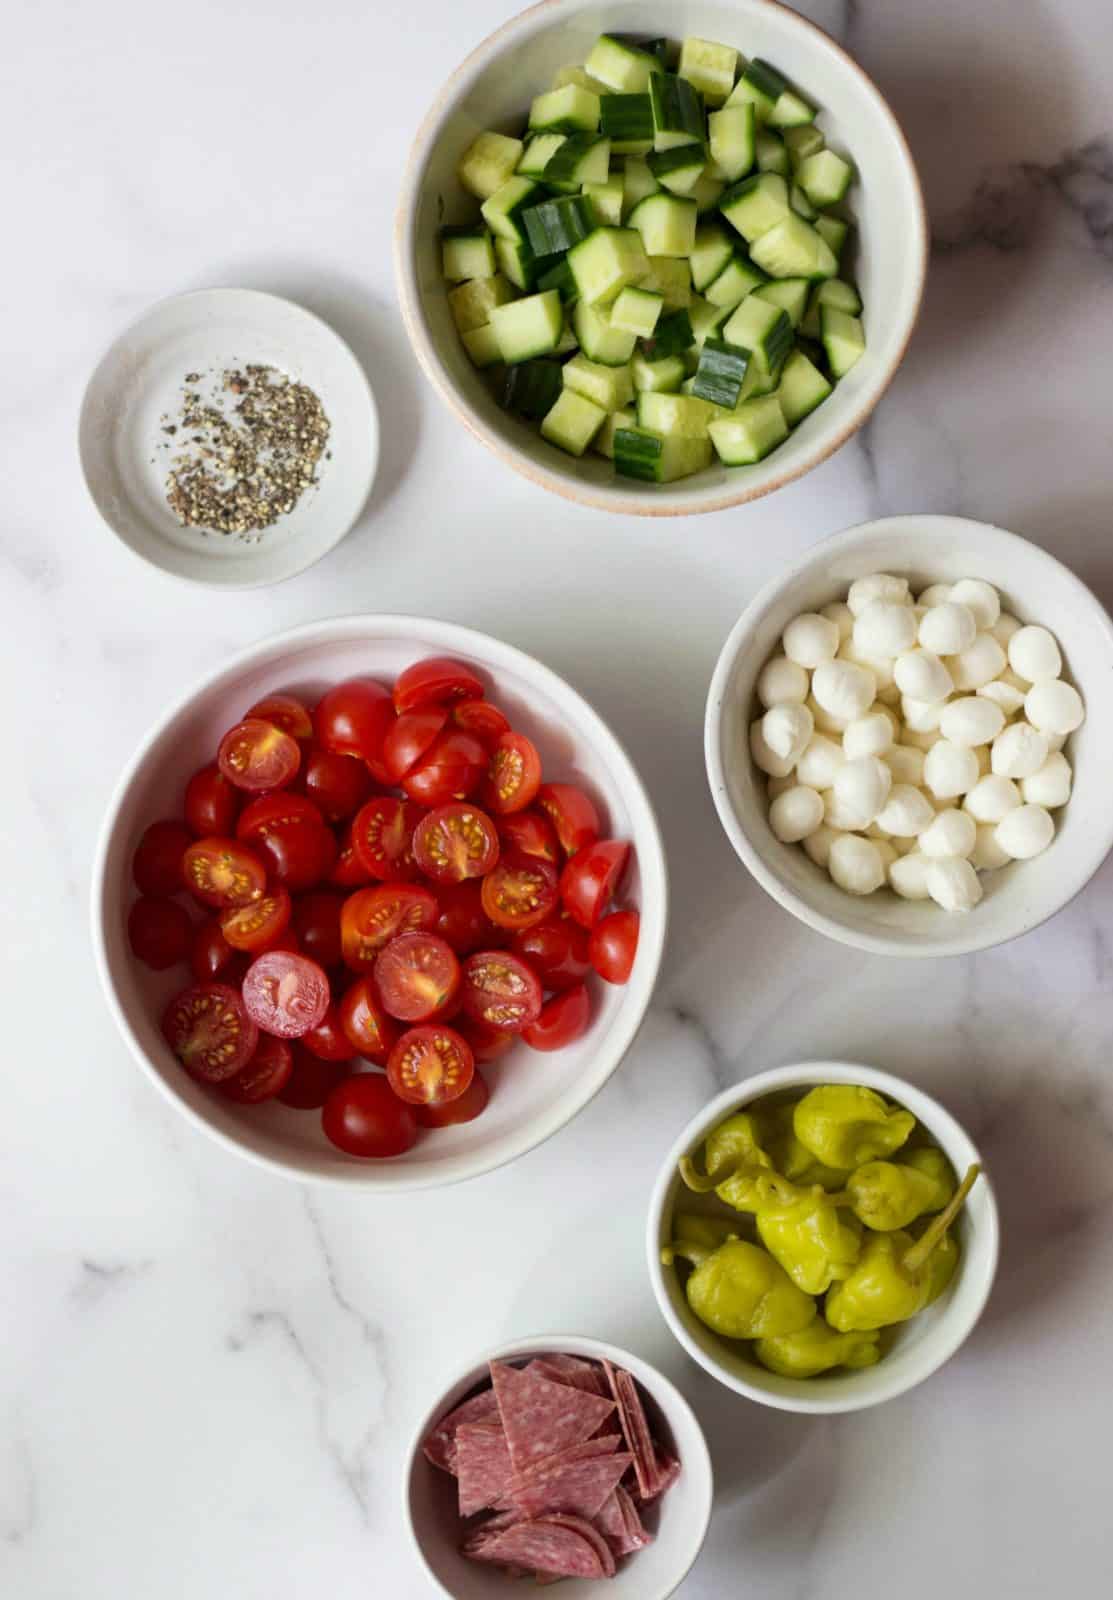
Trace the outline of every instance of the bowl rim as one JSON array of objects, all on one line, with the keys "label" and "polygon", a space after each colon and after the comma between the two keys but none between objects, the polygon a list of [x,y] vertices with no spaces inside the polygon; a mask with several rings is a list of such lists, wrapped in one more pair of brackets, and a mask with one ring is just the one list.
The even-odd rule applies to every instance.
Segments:
[{"label": "bowl rim", "polygon": [[[646,1226],[647,1265],[653,1293],[666,1324],[690,1356],[720,1383],[748,1399],[777,1409],[814,1415],[835,1415],[866,1409],[905,1393],[933,1375],[955,1354],[976,1327],[993,1288],[1000,1254],[1000,1220],[994,1185],[979,1150],[961,1123],[929,1092],[885,1070],[853,1062],[815,1059],[765,1069],[721,1091],[690,1120],[670,1149],[654,1183]],[[967,1147],[982,1169],[978,1186],[985,1198],[985,1222],[980,1230],[988,1256],[988,1271],[964,1318],[954,1320],[948,1337],[940,1339],[941,1352],[924,1370],[885,1380],[883,1363],[869,1370],[878,1376],[876,1392],[847,1396],[806,1390],[807,1380],[796,1380],[801,1392],[775,1393],[725,1370],[693,1337],[678,1317],[666,1291],[665,1270],[659,1259],[660,1231],[679,1160],[725,1116],[742,1109],[767,1092],[822,1082],[852,1083],[875,1089],[914,1113],[941,1145]]]},{"label": "bowl rim", "polygon": [[[191,1124],[226,1149],[264,1169],[291,1181],[392,1194],[445,1187],[480,1177],[524,1156],[570,1123],[606,1085],[634,1045],[651,1006],[667,939],[669,919],[668,865],[660,829],[650,795],[623,743],[581,693],[550,667],[517,647],[462,624],[406,613],[350,613],[304,624],[266,636],[228,657],[198,677],[148,728],[114,785],[100,823],[94,855],[89,900],[94,961],[109,1010],[130,1053],[156,1088]],[[654,879],[660,906],[657,936],[648,950],[644,995],[625,1018],[619,1012],[612,1025],[610,1050],[596,1053],[595,1062],[611,1058],[606,1070],[585,1066],[569,1111],[532,1120],[495,1160],[476,1154],[445,1171],[398,1176],[407,1170],[398,1164],[389,1185],[377,1181],[382,1163],[351,1164],[326,1172],[302,1170],[295,1158],[283,1159],[246,1146],[189,1105],[157,1070],[132,1027],[113,980],[106,931],[113,914],[115,887],[108,882],[107,868],[121,807],[138,773],[169,724],[186,711],[197,698],[261,659],[302,647],[348,639],[372,631],[403,638],[420,629],[447,652],[457,651],[503,670],[511,669],[557,698],[571,694],[592,737],[618,756],[624,793],[636,796],[647,836],[638,851],[639,871]]]},{"label": "bowl rim", "polygon": [[[149,304],[114,335],[98,356],[83,389],[78,410],[77,451],[86,493],[101,522],[131,555],[168,579],[194,587],[234,593],[270,587],[300,575],[333,551],[354,528],[365,512],[378,471],[381,448],[381,421],[375,396],[364,366],[348,343],[328,321],[299,302],[267,291],[230,284],[222,284],[192,289],[160,297]],[[155,315],[178,303],[228,295],[245,296],[291,311],[317,327],[347,359],[367,407],[369,426],[367,433],[363,491],[351,516],[323,546],[271,576],[224,579],[175,571],[148,550],[135,545],[120,531],[92,487],[87,429],[93,391],[105,366],[122,344]]]},{"label": "bowl rim", "polygon": [[719,511],[760,499],[805,476],[839,450],[867,421],[895,378],[915,329],[922,304],[930,249],[926,207],[918,171],[903,129],[884,95],[858,62],[827,31],[780,0],[754,0],[783,14],[787,25],[813,37],[816,44],[836,56],[859,80],[865,95],[873,100],[895,143],[912,203],[916,240],[915,283],[906,330],[872,395],[867,395],[833,437],[818,444],[800,464],[759,485],[739,486],[690,500],[626,493],[611,486],[596,486],[542,465],[477,416],[457,389],[441,359],[427,325],[414,266],[416,254],[416,200],[443,119],[488,62],[522,35],[530,35],[547,20],[541,14],[567,5],[568,0],[539,0],[489,33],[444,81],[417,130],[404,171],[392,231],[394,269],[403,323],[423,371],[444,402],[466,429],[507,465],[533,483],[578,504],[606,511],[652,518],[694,515]]},{"label": "bowl rim", "polygon": [[[468,1389],[481,1380],[489,1362],[545,1352],[560,1352],[597,1360],[608,1360],[630,1371],[669,1416],[678,1412],[690,1426],[699,1466],[699,1481],[703,1488],[701,1523],[693,1540],[690,1558],[666,1591],[655,1591],[644,1600],[669,1600],[688,1576],[703,1549],[714,1505],[714,1469],[704,1429],[693,1407],[672,1381],[651,1362],[617,1345],[584,1334],[534,1334],[506,1340],[473,1356],[471,1360],[454,1367],[456,1377],[441,1383],[438,1400],[425,1409],[412,1432],[403,1460],[401,1492],[403,1519],[413,1550],[426,1576],[440,1593],[451,1596],[430,1568],[413,1519],[412,1486],[415,1471],[422,1459],[421,1446],[430,1430],[446,1411],[446,1396],[457,1393],[463,1399]],[[668,1397],[667,1409],[659,1400],[661,1392]],[[690,1453],[682,1465],[687,1472]]]},{"label": "bowl rim", "polygon": [[[720,822],[738,857],[768,895],[805,925],[835,941],[877,955],[910,960],[959,956],[1001,946],[1028,934],[1062,911],[1087,886],[1113,847],[1113,809],[1085,867],[1066,881],[1061,899],[1012,932],[1000,937],[974,915],[953,918],[955,933],[919,945],[898,943],[880,935],[852,928],[811,905],[766,865],[730,802],[720,735],[727,685],[749,633],[785,589],[798,578],[840,554],[883,534],[911,544],[926,525],[957,535],[997,541],[1032,552],[1074,590],[1077,600],[1104,631],[1113,660],[1113,621],[1099,599],[1073,571],[1041,545],[995,525],[959,516],[928,512],[895,515],[864,522],[826,536],[768,581],[745,607],[722,646],[709,686],[705,710],[704,748],[707,779]],[[896,557],[889,565],[916,565]]]}]

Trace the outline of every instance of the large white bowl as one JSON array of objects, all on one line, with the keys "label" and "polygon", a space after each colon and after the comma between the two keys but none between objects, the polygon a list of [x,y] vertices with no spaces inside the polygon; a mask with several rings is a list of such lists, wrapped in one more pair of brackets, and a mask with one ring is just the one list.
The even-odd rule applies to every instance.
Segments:
[{"label": "large white bowl", "polygon": [[[614,1345],[577,1335],[527,1337],[501,1346],[465,1364],[423,1416],[414,1432],[403,1476],[403,1514],[417,1553],[434,1586],[453,1600],[489,1600],[506,1592],[506,1579],[498,1570],[466,1560],[459,1552],[460,1532],[455,1479],[425,1461],[421,1445],[434,1425],[486,1379],[488,1360],[508,1360],[555,1351],[600,1361],[607,1360],[632,1372],[656,1416],[654,1420],[681,1464],[681,1475],[661,1500],[655,1542],[623,1563],[604,1591],[615,1600],[666,1600],[681,1584],[700,1552],[710,1519],[713,1495],[712,1467],[702,1428],[687,1402],[670,1381],[642,1359]],[[600,1593],[598,1582],[565,1581],[560,1592],[570,1600],[585,1600]]]},{"label": "large white bowl", "polygon": [[[204,678],[158,721],[123,774],[107,812],[93,872],[93,944],[106,996],[126,1042],[145,1072],[180,1111],[225,1146],[287,1176],[381,1190],[433,1187],[473,1177],[520,1156],[561,1128],[593,1097],[620,1063],[638,1030],[654,987],[666,933],[667,872],[657,823],[643,785],[621,745],[591,707],[549,668],[507,644],[451,623],[399,614],[339,618],[298,628],[256,644]],[[455,656],[475,666],[488,683],[490,696],[538,746],[548,775],[581,783],[597,798],[612,834],[633,842],[632,863],[621,895],[642,914],[640,940],[632,976],[625,987],[593,984],[593,1020],[585,1036],[558,1053],[540,1057],[521,1044],[484,1071],[494,1091],[488,1109],[474,1122],[425,1134],[411,1151],[396,1159],[359,1161],[332,1147],[322,1133],[319,1113],[297,1111],[278,1104],[239,1106],[189,1079],[166,1046],[159,1029],[160,1010],[182,982],[180,975],[150,973],[131,957],[126,934],[132,852],[146,824],[159,817],[177,815],[188,776],[211,757],[222,732],[267,691],[289,690],[314,699],[329,685],[359,674],[391,680],[406,664],[434,654]]]},{"label": "large white bowl", "polygon": [[[956,955],[995,946],[1030,931],[1064,907],[1096,872],[1113,844],[1113,622],[1096,597],[1067,568],[1040,547],[995,527],[955,517],[913,514],[864,524],[827,538],[765,587],[745,610],[724,644],[712,679],[706,708],[705,755],[711,790],[722,824],[739,856],[765,890],[801,921],[829,937],[877,954],[914,957]],[[1055,812],[1056,838],[1042,856],[981,876],[985,899],[969,914],[946,913],[930,901],[904,901],[887,889],[863,898],[841,891],[799,846],[778,842],[769,825],[765,780],[751,762],[747,731],[754,714],[756,679],[790,618],[845,597],[852,580],[878,571],[908,576],[915,591],[933,582],[979,577],[999,588],[1004,608],[1026,623],[1042,623],[1056,635],[1064,652],[1064,675],[1076,682],[1086,704],[1086,721],[1065,747],[1074,767],[1074,791],[1068,806]]]},{"label": "large white bowl", "polygon": [[721,1338],[695,1316],[688,1304],[676,1269],[662,1265],[659,1251],[670,1239],[673,1210],[690,1195],[676,1172],[679,1159],[698,1150],[709,1133],[728,1116],[772,1092],[827,1083],[848,1083],[869,1087],[912,1112],[941,1147],[960,1176],[981,1157],[965,1131],[937,1101],[904,1080],[866,1066],[828,1062],[808,1062],[761,1072],[715,1097],[684,1129],[663,1163],[650,1204],[646,1238],[648,1266],[654,1293],[667,1324],[685,1349],[707,1372],[740,1395],[780,1409],[817,1414],[851,1412],[891,1399],[926,1379],[954,1354],[974,1329],[989,1296],[996,1270],[999,1245],[998,1211],[992,1185],[984,1171],[973,1188],[954,1231],[963,1253],[951,1285],[928,1311],[892,1330],[892,1343],[877,1365],[856,1371],[840,1370],[808,1380],[786,1378],[770,1372],[748,1356],[744,1346]]},{"label": "large white bowl", "polygon": [[[917,173],[900,127],[875,85],[841,47],[810,21],[771,0],[545,0],[504,25],[476,48],[444,86],[418,133],[402,188],[395,229],[395,263],[403,317],[422,367],[459,419],[505,463],[548,490],[602,509],[646,515],[676,515],[720,509],[759,497],[805,474],[843,444],[865,422],[902,360],[917,315],[926,268],[927,226]],[[676,42],[688,33],[737,46],[746,55],[767,58],[815,102],[830,145],[851,155],[860,175],[851,195],[860,247],[854,272],[865,302],[866,354],[830,397],[763,463],[730,471],[718,465],[665,488],[614,478],[611,462],[589,452],[579,461],[550,445],[532,428],[505,415],[468,359],[453,324],[440,271],[439,228],[474,216],[476,203],[461,189],[454,172],[460,156],[480,130],[521,131],[532,96],[548,88],[559,67],[584,60],[595,38],[603,30],[667,36]]]}]

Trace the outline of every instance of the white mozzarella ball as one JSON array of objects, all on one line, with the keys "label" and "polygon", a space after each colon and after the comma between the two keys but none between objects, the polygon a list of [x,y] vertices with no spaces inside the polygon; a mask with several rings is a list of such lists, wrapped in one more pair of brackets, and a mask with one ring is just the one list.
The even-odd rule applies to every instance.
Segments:
[{"label": "white mozzarella ball", "polygon": [[782,641],[785,655],[788,659],[804,668],[813,669],[834,657],[839,645],[839,629],[835,623],[817,613],[804,613],[791,620],[783,632]]},{"label": "white mozzarella ball", "polygon": [[855,827],[864,828],[878,816],[888,797],[891,785],[891,775],[887,766],[876,757],[865,757],[845,762],[836,775],[832,789],[842,813],[856,818]]},{"label": "white mozzarella ball", "polygon": [[936,583],[929,586],[917,596],[916,602],[918,606],[927,609],[946,603],[950,599],[951,585],[946,583]]},{"label": "white mozzarella ball", "polygon": [[815,864],[823,869],[827,867],[831,845],[837,836],[836,832],[824,824],[822,824],[802,841],[803,850]]},{"label": "white mozzarella ball", "polygon": [[771,802],[788,789],[794,787],[798,781],[794,773],[786,776],[777,778],[773,777],[768,778],[766,784],[768,798]]},{"label": "white mozzarella ball", "polygon": [[1007,642],[1008,664],[1018,676],[1031,684],[1057,679],[1062,669],[1062,659],[1058,644],[1049,630],[1040,626],[1029,625],[1019,628]]},{"label": "white mozzarella ball", "polygon": [[926,872],[926,883],[930,897],[943,909],[952,912],[968,912],[976,906],[984,894],[975,871],[969,860],[957,856],[930,860]]},{"label": "white mozzarella ball", "polygon": [[957,654],[972,645],[977,633],[977,626],[973,614],[968,607],[948,601],[929,608],[920,620],[918,638],[922,648],[941,657]]},{"label": "white mozzarella ball", "polygon": [[871,840],[881,860],[884,869],[887,875],[889,867],[898,859],[898,852],[888,840],[875,838]]},{"label": "white mozzarella ball", "polygon": [[762,733],[767,745],[779,759],[790,762],[794,766],[813,735],[814,723],[812,715],[805,705],[798,704],[777,705],[769,709],[762,720]]},{"label": "white mozzarella ball", "polygon": [[987,630],[992,628],[1000,616],[1000,598],[995,588],[986,582],[975,579],[962,579],[953,586],[949,597],[952,602],[964,605],[972,611],[979,630]]},{"label": "white mozzarella ball", "polygon": [[977,825],[973,817],[964,811],[952,807],[938,813],[932,822],[918,837],[918,849],[928,858],[959,857],[969,857],[976,843]]},{"label": "white mozzarella ball", "polygon": [[990,700],[973,696],[966,696],[950,701],[943,706],[939,726],[944,738],[954,743],[971,747],[988,744],[1000,733],[1005,723],[1004,711]]},{"label": "white mozzarella ball", "polygon": [[784,656],[775,656],[764,667],[757,681],[757,694],[762,705],[767,709],[779,704],[803,704],[808,694],[810,681],[807,672],[803,667]]},{"label": "white mozzarella ball", "polygon": [[1026,690],[1009,682],[1008,676],[1002,676],[978,688],[976,695],[998,705],[1006,717],[1012,716],[1023,707]]},{"label": "white mozzarella ball", "polygon": [[911,598],[907,580],[887,574],[880,573],[857,579],[850,587],[847,598],[847,604],[855,618],[871,604],[878,601],[903,605],[909,605]]},{"label": "white mozzarella ball", "polygon": [[866,654],[858,649],[852,637],[841,644],[836,659],[863,667],[873,672],[878,693],[893,683],[893,658],[885,655]]},{"label": "white mozzarella ball", "polygon": [[1024,804],[1012,811],[997,824],[995,832],[996,840],[1001,849],[1014,859],[1027,860],[1039,855],[1050,845],[1054,836],[1054,822],[1049,812],[1039,804]]},{"label": "white mozzarella ball", "polygon": [[992,770],[994,774],[1015,779],[1021,779],[1034,775],[1043,765],[1049,753],[1045,736],[1028,723],[1022,721],[1008,725],[995,740],[992,747]]},{"label": "white mozzarella ball", "polygon": [[917,636],[916,614],[909,605],[877,600],[867,605],[856,615],[852,637],[855,649],[864,655],[892,658],[914,647]]},{"label": "white mozzarella ball", "polygon": [[989,632],[980,632],[968,648],[947,658],[947,664],[956,690],[969,693],[976,690],[998,677],[1006,667],[1005,650]]},{"label": "white mozzarella ball", "polygon": [[826,711],[815,699],[814,694],[810,694],[806,703],[813,716],[815,728],[823,734],[841,736],[852,719],[847,717],[835,716]]},{"label": "white mozzarella ball", "polygon": [[861,825],[857,812],[847,808],[839,798],[835,790],[831,788],[823,793],[824,807],[824,824],[837,833],[847,833],[856,831]]},{"label": "white mozzarella ball", "polygon": [[1085,713],[1081,697],[1073,686],[1060,680],[1036,682],[1026,696],[1024,706],[1025,716],[1034,727],[1046,735],[1067,735],[1075,731],[1083,722]]},{"label": "white mozzarella ball", "polygon": [[837,886],[852,894],[861,896],[873,893],[885,882],[886,873],[881,854],[876,843],[852,833],[838,835],[832,842],[828,859],[828,872]]},{"label": "white mozzarella ball", "polygon": [[933,806],[921,790],[908,784],[896,784],[891,788],[887,801],[875,820],[890,835],[901,837],[914,837],[919,835],[933,823],[936,815]]},{"label": "white mozzarella ball", "polygon": [[884,759],[892,774],[894,784],[902,784],[919,787],[923,780],[924,752],[902,743],[894,745],[885,755]]},{"label": "white mozzarella ball", "polygon": [[1070,798],[1072,782],[1072,770],[1069,762],[1059,751],[1049,754],[1043,766],[1034,774],[1022,780],[1021,789],[1024,801],[1050,810],[1066,804]]},{"label": "white mozzarella ball", "polygon": [[820,794],[810,787],[796,785],[777,797],[770,807],[769,818],[772,830],[778,839],[786,843],[797,843],[813,832],[823,823],[824,804]]},{"label": "white mozzarella ball", "polygon": [[924,779],[927,787],[937,799],[950,799],[966,793],[978,781],[979,771],[977,758],[972,750],[942,738],[925,754]]},{"label": "white mozzarella ball", "polygon": [[1051,735],[1044,735],[1047,740],[1049,753],[1053,753],[1062,750],[1068,736],[1064,734],[1055,734]]},{"label": "white mozzarella ball", "polygon": [[966,811],[979,823],[995,825],[1010,811],[1021,804],[1021,791],[1010,778],[997,775],[981,777],[966,795],[963,804]]},{"label": "white mozzarella ball", "polygon": [[902,734],[902,743],[926,753],[943,737],[937,728],[924,731],[919,731],[910,727],[906,726]]},{"label": "white mozzarella ball", "polygon": [[893,669],[894,679],[903,696],[917,700],[938,702],[948,698],[954,687],[951,673],[941,659],[933,653],[917,648],[896,658]]},{"label": "white mozzarella ball", "polygon": [[974,849],[969,858],[976,871],[995,871],[1008,864],[1012,858],[1001,848],[996,839],[996,824],[983,824],[977,824],[977,836]]},{"label": "white mozzarella ball", "polygon": [[830,715],[852,721],[862,716],[872,704],[876,696],[876,680],[873,671],[844,660],[834,660],[821,664],[813,674],[812,693],[817,703]]},{"label": "white mozzarella ball", "polygon": [[997,620],[989,630],[1006,651],[1011,638],[1021,627],[1019,620],[1014,616],[1008,613],[1002,612]]},{"label": "white mozzarella ball", "polygon": [[762,732],[762,720],[758,719],[750,725],[749,740],[751,755],[756,766],[769,777],[778,778],[786,777],[791,773],[794,763],[779,758],[768,746]]},{"label": "white mozzarella ball", "polygon": [[911,900],[924,900],[930,898],[927,881],[928,860],[917,851],[913,851],[890,863],[888,870],[888,880],[891,887],[900,897]]},{"label": "white mozzarella ball", "polygon": [[836,601],[821,608],[820,615],[834,623],[839,631],[840,642],[844,641],[850,637],[853,627],[854,617],[849,607],[843,601]]},{"label": "white mozzarella ball", "polygon": [[930,732],[940,728],[943,708],[947,702],[919,700],[907,695],[902,697],[901,710],[905,727],[917,732]]},{"label": "white mozzarella ball", "polygon": [[893,720],[884,709],[877,711],[872,711],[850,723],[843,735],[843,749],[849,760],[865,756],[885,754],[893,744],[894,730]]},{"label": "white mozzarella ball", "polygon": [[846,759],[843,747],[823,734],[815,733],[797,762],[796,777],[800,783],[820,791],[828,790],[833,785],[836,774]]}]

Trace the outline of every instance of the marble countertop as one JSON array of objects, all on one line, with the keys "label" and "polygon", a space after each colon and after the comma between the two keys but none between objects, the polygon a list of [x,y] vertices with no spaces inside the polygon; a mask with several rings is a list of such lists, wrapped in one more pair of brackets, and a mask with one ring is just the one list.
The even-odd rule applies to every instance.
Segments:
[{"label": "marble countertop", "polygon": [[[0,1594],[32,1600],[111,1594],[136,1600],[355,1600],[374,1589],[410,1600],[431,1594],[406,1549],[399,1513],[399,1462],[413,1418],[458,1356],[516,1334],[574,1328],[629,1345],[676,1377],[706,1423],[719,1480],[714,1526],[683,1599],[841,1600],[899,1589],[903,1600],[1100,1592],[1109,1574],[1110,1317],[1113,1312],[1113,952],[1108,911],[1113,863],[1052,923],[1017,944],[972,959],[919,965],[866,958],[809,933],[766,898],[733,855],[713,815],[700,753],[704,692],[723,637],[757,586],[821,535],[874,515],[920,509],[968,514],[1015,529],[1054,550],[1110,601],[1113,326],[1113,12],[1098,0],[811,1],[804,9],[848,43],[894,102],[922,166],[936,241],[924,314],[901,373],[870,427],[809,478],[754,506],[669,527],[573,508],[506,473],[452,422],[415,367],[395,307],[388,243],[396,181],[412,132],[436,85],[513,4],[333,0],[311,19],[293,0],[158,9],[123,0],[83,6],[15,0],[0,61],[0,179],[5,197],[3,652],[6,679],[4,1109],[0,1124]],[[565,1132],[510,1168],[451,1192],[387,1200],[300,1189],[233,1160],[186,1125],[137,1073],[102,1002],[90,956],[86,907],[93,840],[116,772],[167,700],[233,648],[286,625],[357,608],[429,611],[489,630],[537,653],[591,698],[628,744],[659,807],[675,884],[672,938],[658,994],[638,1045],[605,1092]],[[717,1089],[761,1067],[824,1053],[892,1067],[943,1098],[986,1150],[1003,1206],[1004,1256],[990,1310],[963,1352],[927,1386],[875,1412],[826,1422],[795,1418],[729,1398],[680,1355],[653,1306],[640,1251],[646,1192],[675,1130]],[[84,493],[75,453],[76,412],[85,378],[109,339],[153,300],[185,288],[228,282],[285,293],[329,317],[364,359],[383,406],[384,457],[368,514],[336,553],[294,582],[243,596],[193,590],[148,571],[104,532]]]}]

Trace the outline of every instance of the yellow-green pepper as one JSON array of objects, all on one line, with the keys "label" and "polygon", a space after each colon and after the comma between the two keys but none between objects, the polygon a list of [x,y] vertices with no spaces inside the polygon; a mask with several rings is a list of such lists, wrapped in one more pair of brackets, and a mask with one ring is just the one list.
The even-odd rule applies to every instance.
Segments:
[{"label": "yellow-green pepper", "polygon": [[679,1257],[693,1262],[695,1269],[686,1280],[685,1293],[692,1312],[713,1331],[730,1339],[757,1339],[797,1332],[816,1318],[816,1302],[797,1288],[777,1262],[761,1247],[733,1237],[712,1251],[701,1245],[678,1240],[662,1251],[662,1261],[669,1266]]},{"label": "yellow-green pepper", "polygon": [[815,1158],[832,1168],[853,1169],[869,1161],[889,1156],[905,1142],[916,1124],[912,1114],[898,1107],[888,1105],[881,1096],[869,1088],[847,1084],[833,1084],[814,1087],[797,1104],[794,1110],[793,1125],[796,1136]]},{"label": "yellow-green pepper", "polygon": [[865,1226],[876,1231],[889,1231],[905,1228],[917,1218],[943,1209],[956,1190],[953,1170],[943,1152],[936,1148],[926,1148],[904,1153],[901,1162],[869,1161],[848,1175],[844,1192],[833,1197],[834,1203],[848,1207]]},{"label": "yellow-green pepper", "polygon": [[828,1167],[818,1160],[797,1137],[793,1125],[795,1102],[774,1104],[758,1102],[753,1109],[753,1119],[763,1147],[768,1153],[776,1170],[795,1183],[808,1186],[818,1184],[827,1191],[842,1190],[848,1177],[847,1170]]},{"label": "yellow-green pepper", "polygon": [[714,1249],[731,1237],[737,1237],[737,1225],[729,1219],[705,1214],[679,1212],[673,1216],[673,1236],[676,1241],[701,1245]]},{"label": "yellow-green pepper", "polygon": [[824,1294],[834,1282],[848,1276],[859,1258],[861,1228],[849,1226],[840,1221],[837,1209],[820,1188],[801,1191],[797,1197],[785,1202],[772,1195],[765,1201],[766,1185],[760,1178],[756,1184],[759,1202],[756,1218],[757,1233],[765,1247],[801,1290],[812,1295]]},{"label": "yellow-green pepper", "polygon": [[759,1361],[772,1372],[790,1378],[809,1378],[839,1366],[858,1369],[876,1364],[880,1357],[879,1334],[876,1330],[858,1333],[838,1333],[819,1318],[800,1331],[757,1341],[753,1350]]},{"label": "yellow-green pepper", "polygon": [[704,1148],[705,1175],[699,1173],[690,1158],[684,1157],[679,1164],[680,1175],[685,1184],[695,1192],[715,1192],[727,1204],[740,1211],[753,1211],[757,1204],[755,1182],[760,1176],[778,1179],[769,1156],[760,1144],[754,1119],[748,1113],[740,1112],[728,1117],[707,1136]]},{"label": "yellow-green pepper", "polygon": [[925,1301],[925,1308],[939,1298],[948,1286],[953,1277],[959,1261],[959,1246],[952,1236],[948,1234],[940,1240],[930,1257],[928,1267],[928,1291]]}]

